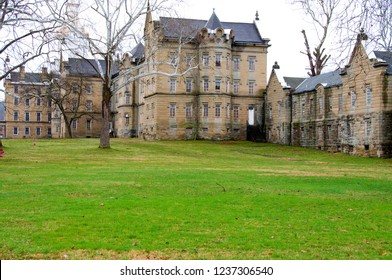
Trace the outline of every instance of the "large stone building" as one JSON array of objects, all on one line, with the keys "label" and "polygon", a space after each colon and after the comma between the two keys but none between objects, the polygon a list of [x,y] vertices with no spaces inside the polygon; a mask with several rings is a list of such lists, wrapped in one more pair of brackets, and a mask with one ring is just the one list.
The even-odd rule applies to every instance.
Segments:
[{"label": "large stone building", "polygon": [[52,117],[51,106],[50,100],[44,97],[46,94],[49,76],[46,68],[42,68],[42,73],[33,73],[25,72],[25,68],[21,67],[19,72],[12,72],[5,81],[4,86],[6,94],[5,99],[5,131],[4,136],[10,138],[44,138],[51,137],[52,133],[51,121]]},{"label": "large stone building", "polygon": [[344,68],[305,79],[298,85],[289,84],[287,79],[279,78],[277,66],[272,71],[265,98],[266,110],[266,136],[268,142],[316,148],[335,152],[340,151],[352,154],[379,157],[392,157],[392,53],[374,51],[374,58],[369,58],[358,35],[357,43],[353,51],[348,65]]},{"label": "large stone building", "polygon": [[[119,137],[127,137],[134,135],[148,139],[246,139],[248,125],[261,126],[262,94],[266,87],[266,74],[268,39],[262,38],[255,23],[243,23],[221,22],[214,11],[209,20],[202,20],[171,18],[162,17],[157,21],[152,20],[152,14],[148,12],[145,23],[144,35],[145,47],[139,45],[130,56],[126,56],[121,64],[119,76],[116,83],[118,87],[113,104],[115,113],[114,130]],[[143,62],[143,66],[137,71],[130,71],[128,67]],[[140,77],[135,82],[125,84],[135,76]]]}]

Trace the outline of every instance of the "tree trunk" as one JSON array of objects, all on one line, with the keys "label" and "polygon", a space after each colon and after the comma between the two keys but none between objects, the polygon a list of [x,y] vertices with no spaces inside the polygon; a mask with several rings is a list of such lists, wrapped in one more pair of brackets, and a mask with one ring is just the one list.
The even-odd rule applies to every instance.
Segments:
[{"label": "tree trunk", "polygon": [[102,112],[102,125],[100,139],[100,144],[99,148],[105,149],[109,149],[110,147],[110,120],[111,112],[110,103],[111,95],[109,83],[110,81],[108,78],[103,85]]}]

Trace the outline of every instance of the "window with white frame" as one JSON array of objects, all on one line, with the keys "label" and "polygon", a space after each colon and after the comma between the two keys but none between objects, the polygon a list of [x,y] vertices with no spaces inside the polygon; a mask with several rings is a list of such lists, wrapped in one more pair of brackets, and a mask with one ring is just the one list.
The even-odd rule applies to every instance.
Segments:
[{"label": "window with white frame", "polygon": [[343,95],[341,94],[339,94],[339,109],[338,107],[339,113],[342,113],[343,109]]},{"label": "window with white frame", "polygon": [[171,118],[175,118],[176,116],[176,103],[170,103],[169,108],[169,114]]},{"label": "window with white frame", "polygon": [[25,102],[25,106],[28,107],[30,106],[30,98],[28,97],[26,97]]},{"label": "window with white frame", "polygon": [[351,110],[354,110],[355,108],[356,98],[356,94],[354,89],[350,89],[351,105]]},{"label": "window with white frame", "polygon": [[186,91],[187,93],[191,93],[192,91],[192,79],[186,79]]},{"label": "window with white frame", "polygon": [[41,135],[41,127],[36,127],[36,135],[39,136]]},{"label": "window with white frame", "polygon": [[28,136],[30,135],[30,127],[25,127],[25,135]]},{"label": "window with white frame", "polygon": [[208,92],[209,88],[209,82],[208,78],[204,78],[203,81],[203,88],[204,92]]},{"label": "window with white frame", "polygon": [[249,93],[248,91],[249,95],[254,95],[255,87],[255,81],[249,81],[248,85]]},{"label": "window with white frame", "polygon": [[188,119],[192,117],[192,103],[186,103],[185,114],[186,112],[186,118],[188,118]]},{"label": "window with white frame", "polygon": [[235,80],[233,84],[233,92],[234,94],[238,94],[239,92],[239,81],[237,80]]},{"label": "window with white frame", "polygon": [[233,59],[233,70],[235,71],[239,71],[240,69],[240,57],[238,56],[234,56]]},{"label": "window with white frame", "polygon": [[370,86],[366,86],[366,107],[369,108],[371,107],[372,94],[372,90]]},{"label": "window with white frame", "polygon": [[77,120],[72,120],[71,125],[73,130],[74,128],[74,130],[77,129]]},{"label": "window with white frame", "polygon": [[255,57],[250,57],[248,58],[249,68],[248,67],[249,71],[255,71],[255,67],[256,59]]},{"label": "window with white frame", "polygon": [[220,53],[216,53],[215,58],[215,66],[217,67],[221,67],[222,54]]},{"label": "window with white frame", "polygon": [[13,129],[13,133],[14,135],[18,135],[19,130],[18,127],[14,127]]},{"label": "window with white frame", "polygon": [[221,116],[221,103],[216,103],[215,106],[215,116],[216,118],[220,118]]},{"label": "window with white frame", "polygon": [[216,92],[220,92],[221,90],[221,80],[220,78],[216,78],[215,81],[215,90]]},{"label": "window with white frame", "polygon": [[14,121],[18,121],[19,119],[19,112],[15,111],[14,111],[13,115],[13,119]]},{"label": "window with white frame", "polygon": [[208,103],[203,103],[203,117],[206,118],[208,117]]},{"label": "window with white frame", "polygon": [[203,67],[208,67],[209,65],[209,54],[207,53],[203,53],[203,58],[202,56],[203,63]]},{"label": "window with white frame", "polygon": [[93,104],[92,100],[87,100],[86,103],[86,111],[91,112],[93,108]]},{"label": "window with white frame", "polygon": [[42,104],[42,99],[39,97],[37,97],[36,100],[36,106],[41,106]]},{"label": "window with white frame", "polygon": [[19,105],[19,97],[15,96],[14,99],[14,105],[17,106]]},{"label": "window with white frame", "polygon": [[170,92],[172,92],[172,93],[176,92],[176,79],[172,78],[170,80]]},{"label": "window with white frame", "polygon": [[37,122],[41,122],[41,117],[42,113],[40,112],[36,112],[36,120]]},{"label": "window with white frame", "polygon": [[25,112],[25,121],[28,122],[30,121],[30,112]]},{"label": "window with white frame", "polygon": [[234,105],[233,108],[233,118],[236,120],[240,119],[239,118],[239,105]]}]

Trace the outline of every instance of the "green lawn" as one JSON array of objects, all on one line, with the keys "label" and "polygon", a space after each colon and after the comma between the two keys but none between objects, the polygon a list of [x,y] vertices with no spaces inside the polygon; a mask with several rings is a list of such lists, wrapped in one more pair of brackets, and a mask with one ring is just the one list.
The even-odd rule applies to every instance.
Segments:
[{"label": "green lawn", "polygon": [[170,141],[150,142],[126,139],[113,139],[111,150],[98,149],[99,139],[80,139],[76,140],[38,140],[35,146],[32,140],[3,140],[5,155],[0,160],[0,259],[249,259],[392,259],[392,160],[362,158],[307,149],[266,144],[242,142]]}]

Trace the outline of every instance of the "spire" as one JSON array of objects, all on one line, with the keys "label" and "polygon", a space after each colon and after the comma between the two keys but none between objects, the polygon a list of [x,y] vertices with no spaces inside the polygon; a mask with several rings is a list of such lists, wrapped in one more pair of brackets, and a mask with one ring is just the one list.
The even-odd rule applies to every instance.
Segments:
[{"label": "spire", "polygon": [[223,26],[219,19],[215,13],[215,9],[213,9],[213,12],[210,18],[206,24],[205,27],[209,29],[214,30],[218,28],[223,28]]},{"label": "spire", "polygon": [[259,14],[257,10],[255,16],[255,21],[259,21]]}]

